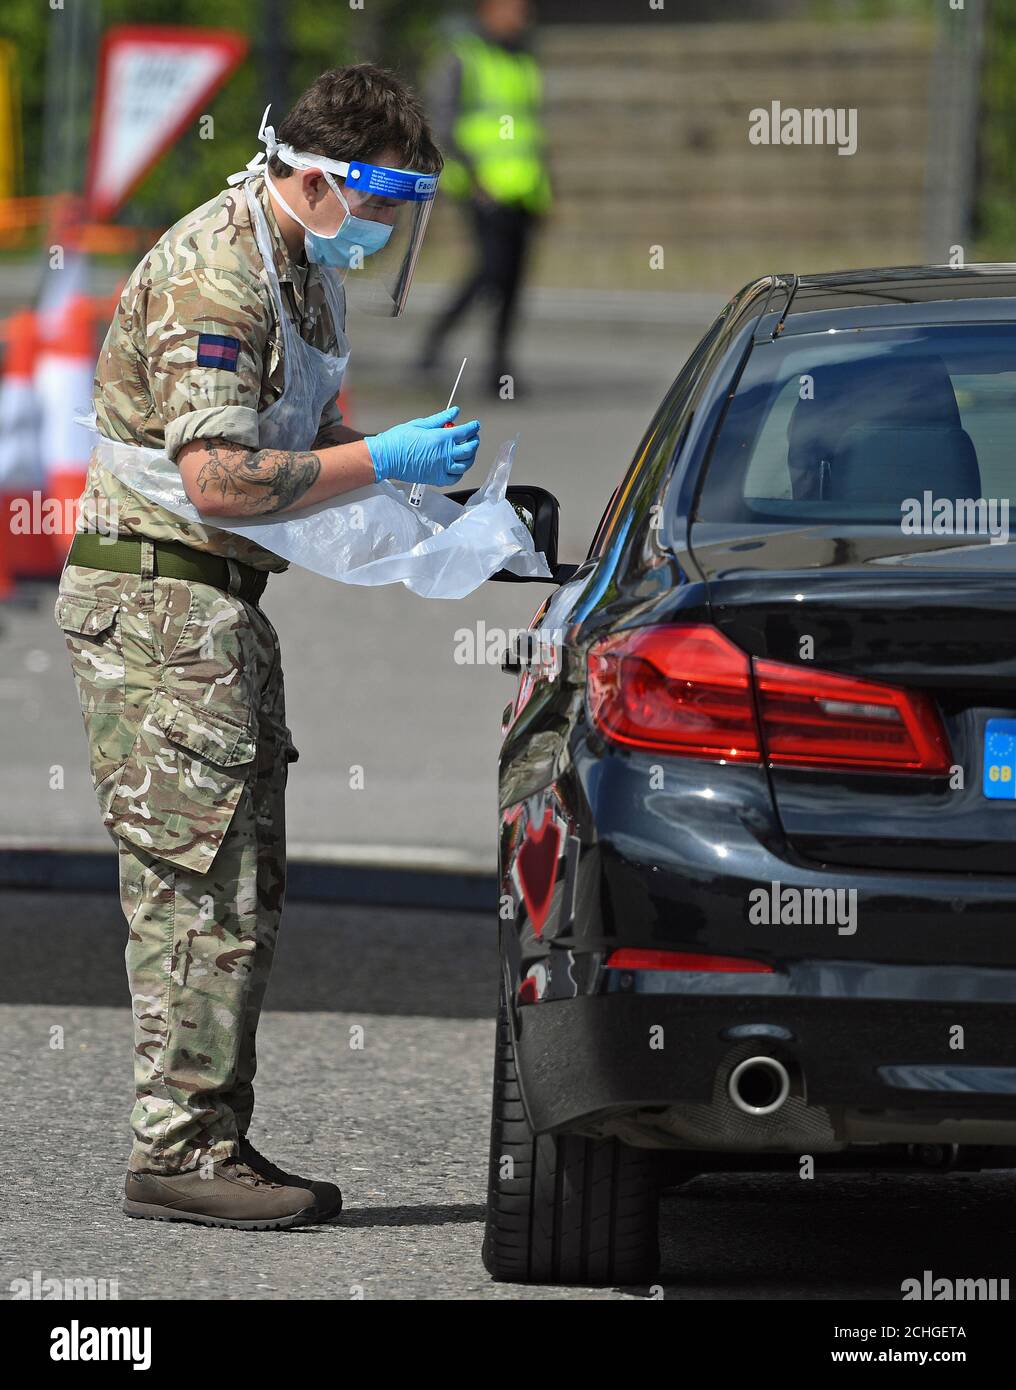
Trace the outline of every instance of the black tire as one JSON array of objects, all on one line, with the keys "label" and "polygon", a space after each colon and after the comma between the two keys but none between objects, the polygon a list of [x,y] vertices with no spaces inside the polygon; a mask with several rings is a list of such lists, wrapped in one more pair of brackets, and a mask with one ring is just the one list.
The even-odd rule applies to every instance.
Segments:
[{"label": "black tire", "polygon": [[[600,1285],[651,1282],[659,1268],[658,1213],[661,1171],[658,1152],[634,1148],[614,1139],[595,1140],[573,1135],[534,1136],[525,1117],[519,1087],[504,988],[502,981],[495,1055],[487,1210],[482,1255],[484,1266],[496,1281]],[[502,1163],[511,1159],[511,1177],[502,1176]]]}]

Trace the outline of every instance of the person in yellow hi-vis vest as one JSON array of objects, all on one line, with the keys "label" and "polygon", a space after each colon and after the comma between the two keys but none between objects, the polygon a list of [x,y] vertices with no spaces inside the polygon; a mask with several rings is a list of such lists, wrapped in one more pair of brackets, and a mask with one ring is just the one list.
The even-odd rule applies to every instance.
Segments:
[{"label": "person in yellow hi-vis vest", "polygon": [[441,186],[466,205],[477,251],[475,267],[429,330],[420,364],[424,370],[440,369],[444,340],[478,296],[493,298],[495,307],[487,375],[487,389],[506,398],[519,390],[508,353],[522,275],[534,228],[550,207],[551,191],[544,151],[544,132],[541,119],[542,81],[539,67],[528,46],[529,7],[526,0],[479,0],[475,26],[453,39],[451,57],[439,74],[432,95],[435,131],[447,156]]}]

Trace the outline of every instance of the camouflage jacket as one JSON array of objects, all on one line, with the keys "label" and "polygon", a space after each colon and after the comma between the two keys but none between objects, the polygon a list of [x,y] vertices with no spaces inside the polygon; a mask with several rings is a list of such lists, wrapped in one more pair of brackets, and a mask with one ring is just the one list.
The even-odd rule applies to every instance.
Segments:
[{"label": "camouflage jacket", "polygon": [[[242,186],[227,189],[171,227],[134,270],[124,289],[101,350],[95,377],[93,400],[99,429],[107,438],[164,449],[171,459],[191,439],[218,438],[255,448],[259,445],[258,414],[281,395],[285,368],[280,327]],[[97,463],[93,455],[82,500],[79,529],[95,529],[115,515],[118,533],[176,541],[269,570],[284,571],[288,563],[249,540],[211,526],[187,522],[133,491]],[[337,352],[337,341],[318,267],[292,260],[279,229],[262,176],[256,177],[252,187],[266,215],[275,250],[275,262],[288,311],[306,341],[328,352]],[[337,404],[330,403],[321,416],[318,443],[328,442],[328,431],[343,420]],[[215,351],[222,353],[223,365],[207,365]]]}]

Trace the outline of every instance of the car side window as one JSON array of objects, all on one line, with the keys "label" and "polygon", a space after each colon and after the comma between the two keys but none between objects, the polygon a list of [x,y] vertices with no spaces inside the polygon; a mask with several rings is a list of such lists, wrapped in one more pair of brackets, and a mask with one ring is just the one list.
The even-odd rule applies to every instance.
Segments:
[{"label": "car side window", "polygon": [[616,528],[617,523],[643,474],[659,460],[660,449],[672,450],[676,442],[673,424],[682,416],[698,381],[703,367],[726,322],[731,305],[728,304],[692,352],[657,412],[621,482],[614,491],[596,529],[585,560],[598,559],[605,551]]},{"label": "car side window", "polygon": [[[627,479],[628,473],[625,478],[613,491],[595,530],[587,555],[587,559],[593,558],[601,554],[601,543],[604,531],[612,514],[615,502],[623,483]],[[629,472],[634,465],[629,466]]]}]

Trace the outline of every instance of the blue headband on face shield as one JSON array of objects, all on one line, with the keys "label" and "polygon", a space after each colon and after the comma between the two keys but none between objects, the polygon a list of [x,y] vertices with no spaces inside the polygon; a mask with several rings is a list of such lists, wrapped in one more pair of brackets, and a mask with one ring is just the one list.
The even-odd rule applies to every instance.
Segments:
[{"label": "blue headband on face shield", "polygon": [[382,196],[404,201],[423,202],[433,200],[437,189],[438,181],[437,175],[423,175],[412,171],[372,165],[359,161],[349,162],[346,176],[346,186],[368,196]]}]

